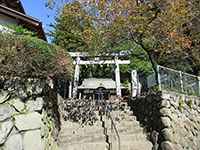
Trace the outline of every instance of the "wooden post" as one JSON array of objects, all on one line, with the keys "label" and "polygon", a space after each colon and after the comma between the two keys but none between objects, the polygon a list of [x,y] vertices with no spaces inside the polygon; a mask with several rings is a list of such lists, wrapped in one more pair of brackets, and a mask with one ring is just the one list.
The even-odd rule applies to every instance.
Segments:
[{"label": "wooden post", "polygon": [[116,66],[115,71],[115,75],[116,89],[116,95],[120,97],[122,96],[121,93],[121,89],[120,76],[120,70],[118,61],[118,57],[115,57],[115,64]]},{"label": "wooden post", "polygon": [[69,89],[68,98],[72,98],[72,81],[70,81],[69,84]]},{"label": "wooden post", "polygon": [[74,85],[73,90],[73,98],[76,98],[77,97],[78,85],[79,80],[80,68],[79,64],[80,62],[80,58],[79,55],[76,59],[75,71],[74,76],[74,80],[73,87]]},{"label": "wooden post", "polygon": [[137,88],[139,88],[138,84],[137,75],[137,71],[136,70],[132,70],[131,72],[131,76],[132,90],[132,97],[136,97],[138,92],[136,91],[140,90]]}]

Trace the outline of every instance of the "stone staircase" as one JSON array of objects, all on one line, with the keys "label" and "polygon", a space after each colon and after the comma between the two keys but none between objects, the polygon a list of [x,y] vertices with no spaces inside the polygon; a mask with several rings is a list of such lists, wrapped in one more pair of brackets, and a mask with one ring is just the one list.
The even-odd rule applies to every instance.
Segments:
[{"label": "stone staircase", "polygon": [[[109,115],[99,115],[97,118],[99,119],[92,125],[86,125],[82,126],[78,123],[73,122],[69,121],[62,121],[61,131],[59,136],[60,150],[152,150],[152,142],[148,141],[146,135],[143,130],[136,118],[128,108],[122,110],[117,109],[112,111]],[[111,117],[116,128],[116,130],[114,130],[113,124],[111,122]],[[119,139],[116,137],[118,132]],[[120,146],[119,144],[120,141]]]},{"label": "stone staircase", "polygon": [[102,121],[101,123],[99,116],[98,119],[92,126],[90,125],[86,125],[82,126],[78,123],[68,121],[64,122],[63,120],[62,124],[59,139],[60,150],[108,150],[108,145],[106,142],[106,137],[104,133],[104,129],[102,126]]},{"label": "stone staircase", "polygon": [[[121,111],[119,110],[110,112],[112,113],[110,114],[114,122],[120,139],[117,138],[117,134],[114,130],[114,127],[111,127],[111,120],[107,117],[103,117],[104,123],[105,121],[105,129],[106,127],[108,138],[109,136],[109,140],[110,146],[111,144],[110,150],[152,150],[153,145],[152,144],[151,142],[147,140],[147,137],[143,130],[144,130],[140,125],[135,116],[133,116],[132,112],[126,109],[125,111]],[[119,146],[119,142],[120,140],[120,144]]]}]

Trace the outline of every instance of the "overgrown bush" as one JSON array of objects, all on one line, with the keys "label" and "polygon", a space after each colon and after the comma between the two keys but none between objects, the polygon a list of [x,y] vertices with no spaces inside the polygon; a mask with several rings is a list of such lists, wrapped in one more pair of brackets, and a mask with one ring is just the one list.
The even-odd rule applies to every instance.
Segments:
[{"label": "overgrown bush", "polygon": [[29,36],[21,35],[17,35],[6,33],[0,33],[0,75],[4,75],[24,77],[38,77],[42,78],[51,77],[55,77],[60,76],[66,78],[70,78],[73,70],[72,69],[72,62],[70,57],[67,52],[63,49],[55,45],[51,45],[42,40],[38,39],[39,38]]},{"label": "overgrown bush", "polygon": [[27,29],[20,25],[10,24],[6,24],[8,25],[4,25],[8,28],[11,29],[13,34],[20,35],[32,36],[33,37],[34,36],[35,37],[38,35],[36,33]]}]

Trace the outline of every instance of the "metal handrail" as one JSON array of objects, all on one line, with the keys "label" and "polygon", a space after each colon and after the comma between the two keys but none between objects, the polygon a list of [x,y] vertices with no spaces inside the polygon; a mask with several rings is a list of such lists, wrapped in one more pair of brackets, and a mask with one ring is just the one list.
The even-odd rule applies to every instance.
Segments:
[{"label": "metal handrail", "polygon": [[[110,111],[107,111],[108,118],[110,119],[111,123],[111,132],[114,136],[113,132],[114,130],[114,132],[117,136],[118,146],[118,150],[122,149],[121,148],[121,142],[119,133],[115,123],[113,119]],[[107,105],[106,101],[104,101],[105,103],[105,107],[107,107],[108,103]],[[114,143],[111,143],[111,147],[112,145]],[[112,150],[112,146],[111,149]]]},{"label": "metal handrail", "polygon": [[121,142],[120,138],[119,133],[116,126],[114,121],[112,117],[110,111],[108,114],[109,119],[110,117],[111,123],[111,131],[114,131],[112,130],[114,126],[114,130],[117,136],[118,142],[118,150],[122,149],[121,148]]},{"label": "metal handrail", "polygon": [[[117,129],[116,125],[112,117],[111,112],[105,111],[108,105],[104,99],[103,101],[102,101],[99,103],[101,107],[102,109],[103,107],[103,111],[107,113],[109,120],[110,118],[111,124],[111,132],[113,132],[112,128],[113,129],[114,127],[114,131],[117,136],[118,142],[118,150],[121,150],[121,142],[118,130]],[[111,146],[113,145],[112,144],[111,142]],[[111,150],[112,150],[112,147],[110,149]],[[104,102],[105,105],[103,105]]]}]

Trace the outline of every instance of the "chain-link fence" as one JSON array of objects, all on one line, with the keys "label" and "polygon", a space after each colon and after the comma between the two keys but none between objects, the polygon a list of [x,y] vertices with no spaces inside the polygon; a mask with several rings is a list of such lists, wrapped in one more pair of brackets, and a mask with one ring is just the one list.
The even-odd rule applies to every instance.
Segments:
[{"label": "chain-link fence", "polygon": [[180,92],[182,92],[181,75],[181,72],[168,68],[162,67],[163,66],[158,66],[158,78],[159,88],[162,90],[170,90]]},{"label": "chain-link fence", "polygon": [[[163,91],[164,90],[173,91],[181,93],[186,93],[184,94],[191,95],[200,96],[200,81],[198,76],[196,76],[186,73],[172,69],[165,67],[161,66],[157,66],[157,77],[159,90]],[[150,75],[148,78],[148,86],[149,88],[156,85],[156,78],[155,73],[154,75]]]},{"label": "chain-link fence", "polygon": [[184,73],[182,73],[183,87],[183,92],[189,95],[195,95],[200,96],[200,82],[198,77],[190,74]]}]

